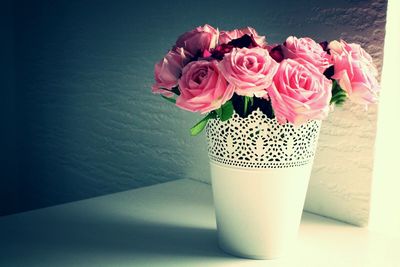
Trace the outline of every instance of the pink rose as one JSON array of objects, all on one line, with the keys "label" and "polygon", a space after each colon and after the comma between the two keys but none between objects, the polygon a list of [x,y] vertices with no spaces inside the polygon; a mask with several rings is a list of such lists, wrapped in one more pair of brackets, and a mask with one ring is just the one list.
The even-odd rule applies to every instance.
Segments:
[{"label": "pink rose", "polygon": [[181,75],[183,67],[189,60],[189,56],[187,52],[182,48],[177,48],[174,50],[169,51],[165,57],[159,62],[155,66],[154,71],[155,83],[152,87],[152,92],[162,94],[167,97],[171,97],[173,94],[170,90],[174,87],[178,85],[178,80]]},{"label": "pink rose", "polygon": [[211,26],[207,24],[203,26],[200,26],[193,30],[185,33],[180,36],[176,42],[176,47],[181,47],[183,48],[194,56],[198,55],[202,55],[204,51],[209,50],[216,47],[218,41],[219,31]]},{"label": "pink rose", "polygon": [[267,50],[259,47],[254,48],[235,48],[229,53],[225,55],[222,61],[218,65],[221,72],[228,81],[230,85],[229,86],[234,88],[235,92],[239,95],[246,96],[250,96],[262,97],[267,93],[266,89],[271,86],[273,77],[278,67],[278,63],[271,58]]},{"label": "pink rose", "polygon": [[380,87],[376,79],[378,72],[374,64],[373,64],[371,56],[357,44],[348,44],[342,40],[340,42],[334,41],[330,42],[329,47],[334,66],[334,74],[332,78],[337,80],[339,84],[347,93],[350,99],[356,103],[363,104],[369,104],[377,102]]},{"label": "pink rose", "polygon": [[286,59],[281,62],[273,80],[275,85],[269,88],[268,93],[274,112],[279,123],[285,123],[287,121],[297,125],[304,123],[308,120],[319,120],[323,119],[328,115],[329,109],[329,104],[331,97],[331,92],[332,82],[328,79],[312,64],[302,59],[294,60],[290,59]]},{"label": "pink rose", "polygon": [[287,39],[282,47],[283,53],[285,58],[289,58],[293,59],[300,58],[312,64],[318,68],[321,73],[322,73],[331,65],[329,61],[329,55],[323,50],[322,46],[310,38],[298,38],[291,36],[287,38]]},{"label": "pink rose", "polygon": [[176,102],[177,106],[188,111],[205,113],[219,108],[233,96],[233,90],[229,88],[227,82],[220,73],[217,66],[217,61],[209,61],[201,60],[191,62],[184,67],[181,79],[179,81],[179,88],[181,93]]},{"label": "pink rose", "polygon": [[266,40],[265,36],[259,36],[255,29],[250,27],[248,27],[241,29],[237,29],[230,31],[221,31],[220,35],[219,36],[219,44],[226,44],[235,39],[237,39],[241,37],[246,34],[253,37],[256,42],[259,46],[264,48],[266,45]]}]

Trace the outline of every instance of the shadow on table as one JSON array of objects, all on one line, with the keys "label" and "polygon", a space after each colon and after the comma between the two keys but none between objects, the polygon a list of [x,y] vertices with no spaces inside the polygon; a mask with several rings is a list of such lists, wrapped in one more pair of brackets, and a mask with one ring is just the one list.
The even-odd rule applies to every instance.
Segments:
[{"label": "shadow on table", "polygon": [[[232,257],[219,250],[217,242],[217,233],[216,229],[199,228],[188,226],[164,224],[160,223],[141,220],[140,218],[114,218],[100,217],[95,220],[91,219],[87,220],[83,217],[73,219],[65,216],[45,221],[30,222],[30,229],[18,229],[19,234],[24,236],[24,248],[32,246],[32,248],[39,249],[51,248],[51,250],[62,251],[70,253],[110,254],[117,255],[136,254],[152,256],[159,255],[205,257]],[[17,248],[19,244],[14,244]]]}]

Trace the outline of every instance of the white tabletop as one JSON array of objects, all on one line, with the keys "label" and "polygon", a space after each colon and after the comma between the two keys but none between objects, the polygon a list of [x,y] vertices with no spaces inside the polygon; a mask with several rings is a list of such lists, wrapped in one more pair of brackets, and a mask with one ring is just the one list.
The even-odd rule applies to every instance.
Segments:
[{"label": "white tabletop", "polygon": [[4,217],[0,217],[0,266],[9,267],[19,266],[23,267],[36,266],[82,266],[86,267],[115,266],[229,266],[353,266],[376,266],[383,267],[400,266],[400,240],[370,232],[366,229],[357,227],[308,213],[303,214],[297,245],[294,251],[282,259],[266,261],[241,259],[224,253],[217,247],[216,227],[210,186],[199,182],[185,179],[66,204]]}]

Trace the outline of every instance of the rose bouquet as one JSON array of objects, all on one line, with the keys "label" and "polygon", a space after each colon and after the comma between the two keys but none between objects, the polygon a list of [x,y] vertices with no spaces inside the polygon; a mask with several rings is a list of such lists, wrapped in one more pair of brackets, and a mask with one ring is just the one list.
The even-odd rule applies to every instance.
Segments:
[{"label": "rose bouquet", "polygon": [[327,117],[331,106],[340,105],[348,99],[356,103],[366,105],[376,102],[379,86],[376,78],[377,72],[371,57],[360,45],[343,41],[317,42],[310,38],[297,38],[290,35],[283,44],[268,44],[265,37],[260,35],[251,27],[229,31],[219,31],[208,24],[185,33],[178,38],[175,44],[162,60],[155,65],[155,82],[151,90],[185,110],[206,114],[204,118],[191,128],[191,134],[195,135],[202,131],[210,118],[219,118],[222,122],[230,119],[234,111],[244,118],[254,110],[259,109],[270,118],[276,118],[279,123],[284,124],[288,122],[298,126],[310,120],[321,120]]},{"label": "rose bouquet", "polygon": [[222,249],[232,254],[247,258],[268,259],[279,257],[294,241],[300,221],[321,125],[321,120],[325,119],[333,106],[342,104],[348,99],[356,103],[366,105],[376,102],[379,86],[376,79],[377,71],[369,54],[356,44],[348,44],[344,40],[318,43],[310,38],[297,38],[290,35],[283,44],[268,45],[265,38],[249,27],[230,31],[220,31],[208,25],[204,25],[180,36],[173,47],[162,60],[155,65],[155,83],[152,90],[182,109],[205,114],[204,118],[191,129],[191,135],[197,135],[207,124],[208,153],[209,157],[219,244]]}]

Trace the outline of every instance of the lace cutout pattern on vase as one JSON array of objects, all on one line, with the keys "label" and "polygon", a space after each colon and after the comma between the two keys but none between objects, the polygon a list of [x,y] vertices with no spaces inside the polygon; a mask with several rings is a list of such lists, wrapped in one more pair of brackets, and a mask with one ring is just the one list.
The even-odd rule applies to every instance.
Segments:
[{"label": "lace cutout pattern on vase", "polygon": [[279,124],[276,119],[270,119],[259,110],[255,110],[247,118],[242,118],[236,113],[227,121],[223,122],[218,119],[210,119],[207,125],[206,132],[208,143],[208,153],[211,160],[225,165],[232,166],[250,168],[285,168],[299,166],[307,164],[313,161],[318,139],[321,121],[312,120],[302,125],[297,127],[290,123],[283,124]]}]

